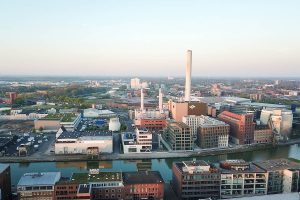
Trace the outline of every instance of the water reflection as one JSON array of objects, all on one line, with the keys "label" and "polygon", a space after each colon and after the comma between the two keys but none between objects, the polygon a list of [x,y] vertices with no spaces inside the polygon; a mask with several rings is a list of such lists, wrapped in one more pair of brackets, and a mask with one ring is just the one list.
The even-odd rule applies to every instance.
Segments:
[{"label": "water reflection", "polygon": [[210,162],[217,162],[221,160],[232,159],[243,159],[247,161],[255,161],[271,159],[278,158],[286,158],[290,157],[300,159],[300,145],[290,145],[292,146],[279,147],[271,149],[262,150],[250,152],[228,154],[224,154],[216,156],[209,156],[193,158],[185,158],[165,159],[125,160],[103,161],[74,162],[51,162],[29,163],[12,163],[11,166],[12,184],[16,185],[23,174],[29,172],[59,171],[62,173],[62,176],[71,176],[75,172],[86,172],[90,169],[100,169],[100,171],[132,171],[155,170],[160,172],[163,178],[167,182],[171,180],[172,176],[171,167],[172,169],[172,163],[176,161],[193,160],[193,159],[209,161]]}]

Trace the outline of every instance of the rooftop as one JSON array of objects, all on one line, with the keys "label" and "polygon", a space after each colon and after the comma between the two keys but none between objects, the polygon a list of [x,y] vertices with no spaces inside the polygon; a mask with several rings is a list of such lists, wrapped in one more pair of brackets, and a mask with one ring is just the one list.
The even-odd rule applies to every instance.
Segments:
[{"label": "rooftop", "polygon": [[98,174],[80,173],[73,173],[72,178],[71,176],[71,181],[76,181],[76,182],[84,184],[84,183],[97,182],[105,182],[118,181],[122,181],[122,173],[120,172],[99,172]]},{"label": "rooftop", "polygon": [[110,132],[81,132],[73,131],[71,132],[67,131],[64,127],[62,128],[63,132],[61,134],[57,139],[78,139],[76,138],[82,137],[84,139],[92,138],[92,136],[95,140],[95,137],[106,136],[112,136],[112,133]]},{"label": "rooftop", "polygon": [[60,172],[42,172],[40,173],[26,173],[23,175],[19,181],[18,186],[27,186],[44,185],[53,185],[60,180],[61,174]]},{"label": "rooftop", "polygon": [[137,172],[124,172],[123,175],[123,179],[125,184],[147,184],[160,183],[164,183],[164,182],[159,172],[157,171],[139,171]]},{"label": "rooftop", "polygon": [[169,122],[168,125],[171,126],[175,126],[181,128],[190,128],[188,125],[182,122],[172,121],[173,122]]},{"label": "rooftop", "polygon": [[[276,194],[256,196],[248,197],[250,196],[246,197],[238,198],[238,200],[282,200],[286,199],[291,200],[299,200],[300,196],[299,197],[299,193],[295,192],[294,193],[290,193]],[[234,198],[235,200],[237,199],[235,198]]]},{"label": "rooftop", "polygon": [[300,164],[289,160],[287,159],[277,159],[273,160],[267,160],[255,162],[252,163],[268,171],[278,170],[291,169],[300,169]]},{"label": "rooftop", "polygon": [[60,120],[62,122],[72,122],[77,118],[78,114],[79,113],[56,113],[54,114],[49,114],[45,117],[42,119],[49,120]]}]

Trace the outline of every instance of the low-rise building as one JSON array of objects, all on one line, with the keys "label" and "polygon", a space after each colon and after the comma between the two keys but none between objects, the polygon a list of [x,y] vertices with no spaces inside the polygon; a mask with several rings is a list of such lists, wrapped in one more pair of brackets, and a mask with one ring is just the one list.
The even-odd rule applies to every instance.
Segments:
[{"label": "low-rise building", "polygon": [[113,112],[109,110],[101,110],[93,108],[87,108],[89,109],[84,109],[83,113],[83,117],[86,118],[105,118],[116,117],[116,113]]},{"label": "low-rise building", "polygon": [[141,171],[137,172],[124,172],[123,175],[123,179],[125,187],[124,198],[125,200],[138,199],[144,199],[163,200],[164,198],[164,182],[159,172],[155,171]]},{"label": "low-rise building", "polygon": [[55,132],[62,126],[63,126],[69,131],[75,131],[78,126],[81,120],[81,114],[79,113],[57,113],[53,114],[49,114],[45,117],[41,119],[35,120],[34,123],[35,128],[37,131],[50,132]]},{"label": "low-rise building", "polygon": [[200,160],[198,161],[189,161],[177,162],[173,163],[172,170],[173,175],[172,180],[172,184],[174,191],[177,195],[179,197],[183,200],[193,200],[210,198],[215,199],[219,198],[220,194],[220,173],[216,168],[211,166],[204,161]]},{"label": "low-rise building", "polygon": [[266,160],[262,161],[254,162],[254,164],[267,171],[268,175],[268,194],[274,194],[286,192],[298,192],[299,190],[299,178],[300,164],[286,159],[277,159],[275,160]]},{"label": "low-rise building", "polygon": [[159,119],[153,118],[155,119],[135,119],[135,126],[148,129],[148,130],[153,131],[161,131],[165,128],[167,123],[166,119]]},{"label": "low-rise building", "polygon": [[146,129],[144,129],[136,128],[134,133],[131,133],[127,132],[122,134],[122,138],[123,152],[126,153],[150,153],[152,150],[152,133]]},{"label": "low-rise building", "polygon": [[55,197],[54,187],[56,183],[60,180],[61,176],[61,172],[43,172],[39,173],[26,173],[22,176],[17,185],[17,189],[18,197],[21,200],[43,199],[44,200],[53,200]]},{"label": "low-rise building", "polygon": [[64,127],[60,127],[62,128],[58,131],[56,138],[55,147],[55,154],[79,154],[98,155],[102,153],[112,153],[113,151],[113,138],[111,133],[109,132],[71,132],[67,131]]}]

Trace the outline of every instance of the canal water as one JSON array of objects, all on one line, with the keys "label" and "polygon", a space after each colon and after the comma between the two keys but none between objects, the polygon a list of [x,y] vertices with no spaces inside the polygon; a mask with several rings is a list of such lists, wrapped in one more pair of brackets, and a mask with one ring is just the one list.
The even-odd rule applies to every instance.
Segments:
[{"label": "canal water", "polygon": [[91,169],[101,168],[100,172],[101,171],[126,171],[149,170],[155,170],[160,172],[163,178],[167,182],[171,181],[172,175],[172,170],[171,172],[172,163],[178,161],[190,160],[194,159],[215,162],[222,160],[229,159],[243,159],[247,161],[256,161],[279,158],[285,158],[292,157],[290,158],[300,159],[300,145],[296,144],[297,145],[282,146],[271,149],[240,153],[235,153],[227,154],[216,156],[209,156],[193,158],[163,159],[135,160],[123,160],[105,161],[71,162],[46,162],[24,163],[11,163],[10,165],[11,167],[12,185],[16,186],[20,178],[24,173],[33,172],[46,172],[53,171],[51,172],[60,171],[62,174],[62,176],[69,177],[75,172],[87,172]]}]

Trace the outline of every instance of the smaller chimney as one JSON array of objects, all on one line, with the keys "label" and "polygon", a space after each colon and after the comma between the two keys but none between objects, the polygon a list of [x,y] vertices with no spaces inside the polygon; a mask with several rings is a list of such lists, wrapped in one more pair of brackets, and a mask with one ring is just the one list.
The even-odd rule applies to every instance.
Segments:
[{"label": "smaller chimney", "polygon": [[143,89],[141,89],[141,111],[144,112],[144,96]]},{"label": "smaller chimney", "polygon": [[160,113],[163,113],[163,97],[162,90],[160,87],[159,92],[159,109]]}]

